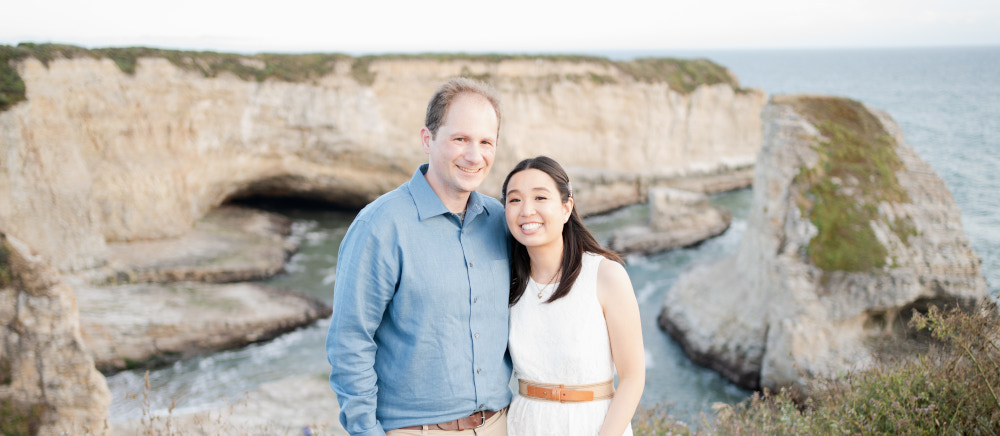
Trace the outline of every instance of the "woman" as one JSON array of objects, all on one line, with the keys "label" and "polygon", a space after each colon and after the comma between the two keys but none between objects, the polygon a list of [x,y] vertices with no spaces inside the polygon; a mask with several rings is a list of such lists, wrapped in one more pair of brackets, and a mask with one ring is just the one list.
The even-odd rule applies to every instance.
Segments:
[{"label": "woman", "polygon": [[[601,247],[583,224],[575,209],[571,186],[565,171],[551,158],[542,156],[520,162],[508,175],[503,185],[503,200],[508,227],[515,240],[513,244],[509,348],[519,389],[508,411],[508,435],[513,436],[544,435],[588,435],[615,436],[632,434],[630,423],[644,386],[645,366],[638,307],[630,281],[619,256]],[[611,385],[616,368],[619,381],[617,392]]]}]

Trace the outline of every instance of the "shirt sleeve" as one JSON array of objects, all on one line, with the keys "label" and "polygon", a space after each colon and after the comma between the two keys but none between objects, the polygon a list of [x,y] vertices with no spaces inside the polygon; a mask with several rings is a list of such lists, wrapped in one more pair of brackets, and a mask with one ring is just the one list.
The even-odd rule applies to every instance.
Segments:
[{"label": "shirt sleeve", "polygon": [[326,343],[328,361],[332,366],[330,382],[340,405],[340,422],[351,435],[384,435],[384,430],[376,416],[378,376],[374,369],[377,346],[374,336],[395,290],[399,269],[394,242],[387,242],[385,233],[379,234],[377,226],[366,220],[357,220],[350,227],[341,244],[338,256],[331,322]]}]

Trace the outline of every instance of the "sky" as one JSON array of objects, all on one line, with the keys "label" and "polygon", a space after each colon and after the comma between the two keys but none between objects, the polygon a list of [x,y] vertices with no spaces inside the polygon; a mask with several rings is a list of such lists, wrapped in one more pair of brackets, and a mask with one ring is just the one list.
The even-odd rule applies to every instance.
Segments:
[{"label": "sky", "polygon": [[433,52],[508,53],[586,53],[616,51],[921,47],[1000,45],[1000,0],[697,0],[693,1],[619,0],[598,2],[574,1],[516,0],[494,2],[415,0],[372,1],[258,0],[231,1],[195,0],[8,0],[0,8],[0,45],[15,45],[20,42],[61,43],[91,48],[133,46],[246,53],[271,52],[333,52],[357,54]]}]

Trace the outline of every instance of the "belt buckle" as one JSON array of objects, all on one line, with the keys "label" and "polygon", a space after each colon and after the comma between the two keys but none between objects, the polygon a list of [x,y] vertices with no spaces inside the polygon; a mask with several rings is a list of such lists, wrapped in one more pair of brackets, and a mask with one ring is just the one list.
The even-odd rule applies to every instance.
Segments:
[{"label": "belt buckle", "polygon": [[481,418],[481,423],[475,427],[473,427],[477,429],[484,426],[486,421],[485,412],[485,410],[481,410],[479,411]]}]

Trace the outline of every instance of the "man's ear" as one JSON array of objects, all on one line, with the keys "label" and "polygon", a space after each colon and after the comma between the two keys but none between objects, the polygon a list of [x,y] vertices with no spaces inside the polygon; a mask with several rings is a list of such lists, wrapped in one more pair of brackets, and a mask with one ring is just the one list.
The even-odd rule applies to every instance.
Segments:
[{"label": "man's ear", "polygon": [[425,125],[420,131],[420,137],[423,150],[426,154],[430,154],[431,140],[433,139],[430,131]]}]

